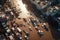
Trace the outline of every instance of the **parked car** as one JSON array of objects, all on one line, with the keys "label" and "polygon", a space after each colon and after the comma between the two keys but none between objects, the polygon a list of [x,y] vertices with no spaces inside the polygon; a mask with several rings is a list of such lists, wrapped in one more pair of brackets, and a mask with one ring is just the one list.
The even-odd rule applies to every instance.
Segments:
[{"label": "parked car", "polygon": [[20,33],[16,32],[16,36],[18,40],[22,40],[22,35]]},{"label": "parked car", "polygon": [[37,32],[39,36],[43,36],[44,33],[42,32],[44,31],[38,30]]},{"label": "parked car", "polygon": [[23,30],[23,31],[25,34],[25,35],[29,36],[29,33],[27,31]]},{"label": "parked car", "polygon": [[35,28],[37,31],[41,29],[37,27],[39,26],[35,26]]},{"label": "parked car", "polygon": [[46,30],[47,31],[48,31],[48,27],[47,29],[46,25],[42,25],[42,28]]},{"label": "parked car", "polygon": [[32,27],[30,25],[29,30],[32,31]]},{"label": "parked car", "polygon": [[11,34],[9,37],[10,40],[14,40],[14,38]]},{"label": "parked car", "polygon": [[24,18],[23,17],[23,21],[27,22],[28,21]]},{"label": "parked car", "polygon": [[17,31],[21,34],[22,34],[22,30],[18,27],[17,26]]},{"label": "parked car", "polygon": [[14,32],[15,28],[14,27],[11,28]]},{"label": "parked car", "polygon": [[29,38],[26,34],[25,36],[25,40],[29,40]]}]

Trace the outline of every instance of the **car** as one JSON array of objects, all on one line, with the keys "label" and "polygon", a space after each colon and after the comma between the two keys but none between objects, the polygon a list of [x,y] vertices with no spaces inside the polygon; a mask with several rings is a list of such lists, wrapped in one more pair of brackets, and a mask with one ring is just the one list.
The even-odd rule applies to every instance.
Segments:
[{"label": "car", "polygon": [[22,37],[15,36],[15,40],[23,40]]},{"label": "car", "polygon": [[9,28],[7,27],[3,29],[7,30]]},{"label": "car", "polygon": [[25,40],[29,40],[29,38],[26,34],[25,36]]},{"label": "car", "polygon": [[[4,18],[5,18],[6,15],[4,14],[0,14],[1,17]],[[3,12],[2,11],[2,13],[3,13]]]},{"label": "car", "polygon": [[2,22],[3,28],[6,28],[6,23],[4,22]]},{"label": "car", "polygon": [[24,17],[23,20],[24,22],[28,22],[27,21]]},{"label": "car", "polygon": [[6,25],[3,25],[4,28],[6,28]]},{"label": "car", "polygon": [[23,31],[25,34],[25,35],[29,36],[29,33],[27,31],[23,30]]},{"label": "car", "polygon": [[29,24],[31,20],[29,18],[28,22],[29,20]]},{"label": "car", "polygon": [[6,33],[10,35],[11,34],[11,30],[8,28],[7,30],[6,28]]},{"label": "car", "polygon": [[31,21],[32,24],[35,28],[36,24],[32,19]]},{"label": "car", "polygon": [[29,30],[32,31],[32,27],[30,25]]},{"label": "car", "polygon": [[10,11],[11,15],[15,15],[14,14],[11,10],[11,13]]},{"label": "car", "polygon": [[37,32],[39,36],[43,36],[43,34],[44,34],[42,30],[38,30]]},{"label": "car", "polygon": [[23,40],[21,36],[20,39],[21,40]]},{"label": "car", "polygon": [[18,15],[18,19],[21,19],[20,15],[19,17]]},{"label": "car", "polygon": [[15,28],[14,27],[11,28],[14,32]]},{"label": "car", "polygon": [[16,25],[16,23],[13,23],[13,27],[17,26]]},{"label": "car", "polygon": [[36,25],[35,21],[34,24],[35,25]]},{"label": "car", "polygon": [[46,25],[46,23],[43,23],[43,25]]},{"label": "car", "polygon": [[16,31],[15,30],[11,30],[14,35],[16,35]]},{"label": "car", "polygon": [[7,29],[6,32],[9,36],[11,31],[10,29]]},{"label": "car", "polygon": [[14,40],[14,38],[11,34],[9,37],[10,40]]},{"label": "car", "polygon": [[45,24],[43,25],[42,23],[42,28],[46,30],[47,32],[48,30],[48,29]]},{"label": "car", "polygon": [[17,28],[18,32],[22,34],[22,30],[18,27]]},{"label": "car", "polygon": [[38,27],[39,26],[35,26],[35,28],[37,31],[40,30]]},{"label": "car", "polygon": [[22,40],[22,35],[18,32],[16,32],[16,35],[15,35],[17,39],[18,40]]},{"label": "car", "polygon": [[9,29],[8,29],[6,30],[8,34],[11,30]]},{"label": "car", "polygon": [[29,21],[28,19],[27,24],[30,25],[30,20]]},{"label": "car", "polygon": [[3,22],[2,21],[2,25],[5,25],[7,23]]},{"label": "car", "polygon": [[21,40],[22,40],[22,36],[18,35],[16,36]]},{"label": "car", "polygon": [[20,33],[22,30],[18,27],[17,28],[17,29]]},{"label": "car", "polygon": [[37,25],[37,21],[34,19],[33,21],[31,18],[31,22],[34,27]]},{"label": "car", "polygon": [[8,7],[7,10],[10,11],[12,10]]},{"label": "car", "polygon": [[11,39],[9,38],[10,34],[6,33],[5,32],[6,39],[9,40]]}]

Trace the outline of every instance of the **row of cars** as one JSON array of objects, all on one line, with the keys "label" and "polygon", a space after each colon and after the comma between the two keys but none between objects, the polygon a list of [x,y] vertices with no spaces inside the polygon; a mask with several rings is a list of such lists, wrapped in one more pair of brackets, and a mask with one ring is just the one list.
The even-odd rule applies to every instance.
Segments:
[{"label": "row of cars", "polygon": [[[24,39],[25,37],[25,40],[29,40],[29,34],[30,36],[29,32],[28,32],[25,30],[21,30],[20,27],[20,25],[18,25],[14,22],[11,22],[11,28],[8,27],[10,26],[7,26],[5,22],[2,22],[3,27],[6,31],[5,35],[7,40],[23,40],[22,36],[22,34],[23,36],[22,31],[25,33]],[[30,22],[36,30],[38,35],[40,36],[44,35],[44,32],[41,30],[40,29],[38,23],[35,19],[33,20],[34,19],[30,19],[27,21],[24,17],[23,20],[25,23],[26,21],[29,26],[29,30],[32,31],[33,30],[31,26],[30,27]],[[47,26],[46,28],[46,23],[43,23],[42,28],[45,28],[43,29],[48,30]],[[23,26],[23,25],[22,24],[22,26]]]},{"label": "row of cars", "polygon": [[[7,40],[23,40],[22,35],[22,30],[18,27],[12,26],[14,27],[9,28],[9,26],[8,28],[5,22],[2,23],[4,29],[6,30],[5,35],[4,35]],[[29,33],[24,30],[23,31],[25,34],[25,40],[28,40],[29,38],[28,39]],[[3,38],[4,38],[4,37],[3,36]],[[3,39],[2,38],[2,40],[3,40]]]},{"label": "row of cars", "polygon": [[[28,27],[31,32],[33,30],[30,24],[31,23],[36,30],[38,34],[38,35],[42,36],[44,34],[42,30],[41,31],[38,24],[39,22],[35,19],[30,18],[29,20],[26,20],[26,18],[23,18],[23,21],[27,23],[29,26],[30,27]],[[46,27],[46,23],[42,23],[42,26],[41,26],[44,30],[48,31],[48,28]],[[29,37],[29,33],[25,30],[23,30],[23,31],[27,37],[28,40]],[[18,27],[20,27],[19,25]],[[22,26],[23,26],[23,25],[22,24]]]},{"label": "row of cars", "polygon": [[[33,25],[37,32],[39,36],[42,36],[44,34],[42,30],[40,29],[37,21],[35,20],[31,20],[32,25]],[[41,25],[44,25],[42,27],[46,30],[47,29],[48,31],[48,29],[45,24],[47,23]]]},{"label": "row of cars", "polygon": [[[24,21],[25,19],[25,23],[26,21],[29,26],[29,30],[32,31],[33,30],[30,24],[31,23],[36,30],[38,34],[38,35],[42,36],[44,34],[42,30],[40,30],[39,25],[38,23],[40,23],[35,19],[30,18],[27,22],[25,18]],[[45,30],[48,31],[48,28],[46,27],[46,23],[42,23],[41,27]]]}]

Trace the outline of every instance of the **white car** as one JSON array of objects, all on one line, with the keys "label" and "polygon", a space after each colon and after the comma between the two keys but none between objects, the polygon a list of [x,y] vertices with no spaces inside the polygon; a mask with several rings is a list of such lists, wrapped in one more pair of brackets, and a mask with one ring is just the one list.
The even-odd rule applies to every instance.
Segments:
[{"label": "white car", "polygon": [[10,29],[15,30],[15,28],[13,27]]},{"label": "white car", "polygon": [[43,25],[46,25],[46,23],[43,23]]},{"label": "white car", "polygon": [[22,40],[22,37],[20,37],[20,40]]},{"label": "white car", "polygon": [[18,26],[17,28],[18,32],[22,32],[22,31]]},{"label": "white car", "polygon": [[29,38],[26,34],[25,36],[25,40],[29,40]]},{"label": "white car", "polygon": [[9,29],[8,29],[6,30],[8,34],[11,30]]},{"label": "white car", "polygon": [[10,11],[11,15],[15,15],[13,14],[15,13],[11,12]]}]

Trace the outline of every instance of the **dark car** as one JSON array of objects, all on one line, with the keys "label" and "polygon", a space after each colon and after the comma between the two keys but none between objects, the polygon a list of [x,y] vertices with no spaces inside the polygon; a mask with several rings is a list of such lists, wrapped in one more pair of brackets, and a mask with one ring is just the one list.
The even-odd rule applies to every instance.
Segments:
[{"label": "dark car", "polygon": [[46,30],[47,32],[48,30],[48,29],[46,25],[45,24],[47,23],[43,23],[42,26],[42,28]]},{"label": "dark car", "polygon": [[27,22],[28,21],[24,18],[23,17],[23,21]]},{"label": "dark car", "polygon": [[23,30],[23,31],[25,34],[25,35],[29,36],[29,33],[27,31]]}]

